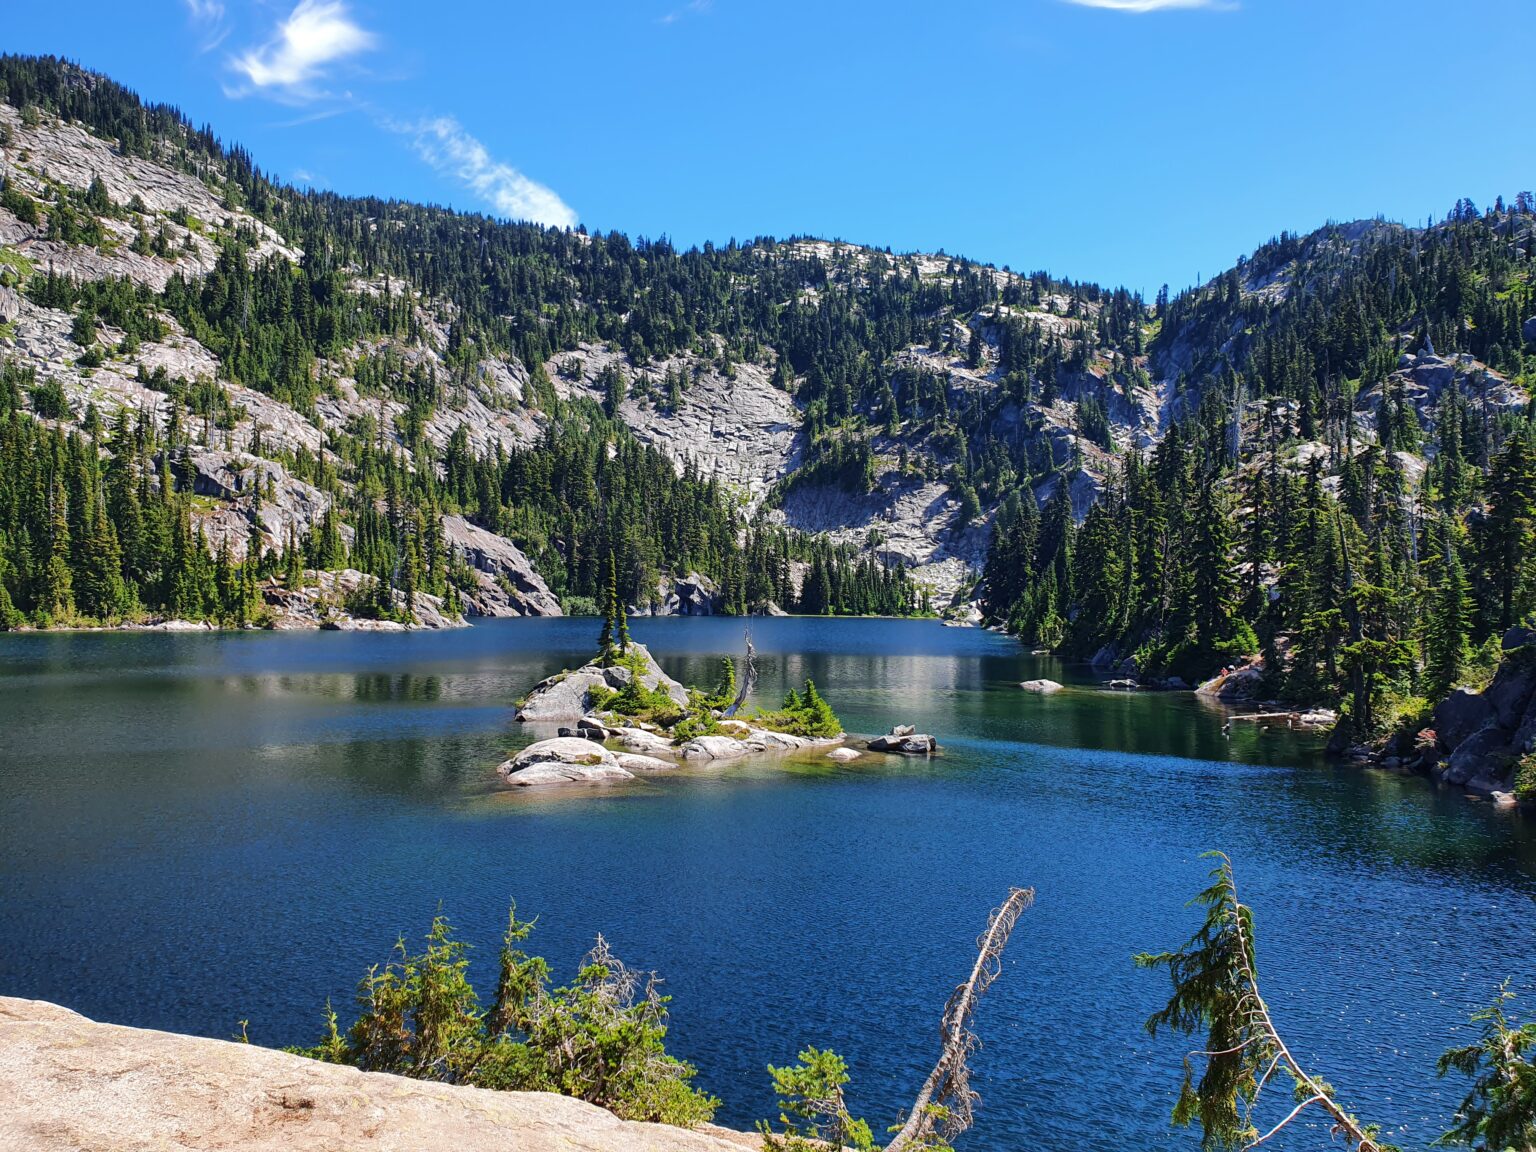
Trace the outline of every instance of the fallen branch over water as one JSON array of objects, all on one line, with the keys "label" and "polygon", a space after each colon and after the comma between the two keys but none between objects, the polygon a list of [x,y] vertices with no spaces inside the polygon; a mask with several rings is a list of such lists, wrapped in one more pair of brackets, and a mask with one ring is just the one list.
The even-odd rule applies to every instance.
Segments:
[{"label": "fallen branch over water", "polygon": [[976,1093],[970,1089],[966,1057],[979,1043],[970,1029],[970,1020],[976,1003],[1000,972],[1001,956],[1019,916],[1033,904],[1034,889],[1013,889],[1002,906],[992,912],[986,931],[978,940],[978,957],[969,978],[956,988],[946,1007],[941,1028],[943,1041],[939,1059],[920,1091],[904,1125],[886,1147],[886,1152],[902,1152],[906,1149],[926,1146],[935,1128],[939,1128],[947,1142],[970,1127]]}]

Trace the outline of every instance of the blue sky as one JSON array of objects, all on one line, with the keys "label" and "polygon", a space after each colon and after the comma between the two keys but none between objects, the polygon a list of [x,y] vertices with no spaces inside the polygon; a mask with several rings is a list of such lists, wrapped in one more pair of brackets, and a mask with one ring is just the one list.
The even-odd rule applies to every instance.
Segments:
[{"label": "blue sky", "polygon": [[1536,81],[1536,4],[1529,0],[607,0],[418,0],[72,0],[68,5],[5,0],[0,50],[64,54],[209,123],[279,177],[355,193],[368,192],[694,243],[803,232],[906,250],[936,250],[1152,292],[1211,276],[1275,233],[1368,215],[1419,222],[1467,195],[1480,205],[1536,185],[1531,113]]}]

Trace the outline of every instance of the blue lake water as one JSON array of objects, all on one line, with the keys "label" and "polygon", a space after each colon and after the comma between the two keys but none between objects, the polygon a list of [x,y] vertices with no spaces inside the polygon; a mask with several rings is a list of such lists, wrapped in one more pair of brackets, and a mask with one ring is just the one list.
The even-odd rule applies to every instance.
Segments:
[{"label": "blue lake water", "polygon": [[[546,674],[581,663],[596,637],[593,620],[503,621],[448,634],[96,634],[0,636],[0,993],[49,999],[113,1022],[229,1037],[246,1018],[254,1042],[278,1045],[312,1040],[325,998],[347,1005],[357,977],[403,934],[418,937],[440,905],[478,950],[476,974],[488,987],[509,899],[540,920],[533,944],[566,977],[600,930],[629,964],[660,970],[674,999],[672,1045],[724,1101],[719,1121],[741,1127],[776,1113],[763,1066],[789,1062],[804,1044],[835,1047],[851,1064],[851,1104],[879,1130],[896,1119],[933,1061],[941,1006],[972,961],[972,942],[1011,884],[1038,888],[976,1021],[984,1046],[972,1063],[982,1102],[964,1150],[1198,1148],[1198,1136],[1166,1127],[1184,1044],[1147,1038],[1140,1023],[1166,999],[1165,977],[1133,969],[1132,953],[1178,945],[1197,923],[1185,902],[1204,882],[1206,848],[1229,851],[1257,920],[1266,994],[1293,1047],[1392,1139],[1421,1148],[1441,1130],[1464,1086],[1434,1079],[1434,1055],[1470,1034],[1464,1018],[1510,976],[1517,991],[1536,992],[1536,839],[1528,822],[1415,780],[1324,765],[1315,738],[1239,725],[1224,736],[1225,714],[1187,695],[1116,694],[999,636],[919,621],[753,620],[765,703],[809,675],[855,733],[913,722],[945,746],[931,763],[870,758],[845,768],[793,761],[685,771],[594,793],[509,793],[493,768],[532,735],[512,720],[512,702]],[[740,620],[636,620],[634,630],[675,676],[704,682],[742,641]],[[1054,698],[1023,694],[1016,683],[1045,674],[1074,685]],[[1326,1141],[1317,1129],[1288,1146]]]}]

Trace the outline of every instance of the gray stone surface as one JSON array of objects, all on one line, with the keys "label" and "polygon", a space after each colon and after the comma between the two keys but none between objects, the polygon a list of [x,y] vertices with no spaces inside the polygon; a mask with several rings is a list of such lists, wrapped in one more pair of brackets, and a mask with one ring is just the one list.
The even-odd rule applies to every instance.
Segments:
[{"label": "gray stone surface", "polygon": [[1441,746],[1448,750],[1454,750],[1471,735],[1485,726],[1493,716],[1493,709],[1483,695],[1468,688],[1462,687],[1454,690],[1436,706],[1433,715],[1433,726]]},{"label": "gray stone surface", "polygon": [[319,1062],[263,1047],[97,1023],[53,1004],[0,996],[0,1147],[31,1152],[218,1152],[415,1152],[428,1149],[484,1152],[738,1152],[759,1146],[754,1138],[718,1129],[696,1131],[625,1121],[596,1106],[552,1093],[503,1092],[410,1079]]},{"label": "gray stone surface", "polygon": [[[579,720],[592,710],[590,690],[594,685],[618,689],[626,682],[628,671],[622,668],[602,668],[593,662],[577,670],[558,674],[539,683],[527,696],[518,711],[517,718],[524,721],[560,721]],[[650,690],[662,689],[679,706],[687,704],[687,691],[685,687],[664,673],[645,647],[633,642],[630,647],[641,656],[645,667],[641,681]]]},{"label": "gray stone surface", "polygon": [[477,571],[480,588],[467,596],[472,614],[489,617],[530,616],[560,616],[563,612],[558,600],[524,554],[511,541],[472,524],[461,516],[445,515],[442,521],[445,544]]},{"label": "gray stone surface", "polygon": [[1057,682],[1049,679],[1037,679],[1020,683],[1020,687],[1027,692],[1044,695],[1053,694],[1064,690],[1064,686]]}]

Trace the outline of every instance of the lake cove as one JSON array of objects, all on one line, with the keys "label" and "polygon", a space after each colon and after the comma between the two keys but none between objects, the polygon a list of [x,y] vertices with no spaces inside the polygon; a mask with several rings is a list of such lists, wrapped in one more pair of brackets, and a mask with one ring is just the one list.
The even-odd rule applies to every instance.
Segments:
[{"label": "lake cove", "polygon": [[[1464,1021],[1507,974],[1529,996],[1536,840],[1521,819],[1409,778],[1325,765],[1318,736],[1238,723],[1190,694],[1101,692],[1096,680],[985,631],[888,620],[754,619],[762,704],[813,678],[850,732],[870,736],[907,723],[940,740],[940,757],[758,760],[657,774],[578,795],[507,787],[494,769],[536,736],[514,720],[514,702],[542,679],[591,657],[594,620],[509,620],[445,634],[96,634],[0,636],[0,986],[6,994],[50,999],[102,1020],[227,1038],[248,1018],[252,1040],[269,1045],[313,1041],[327,996],[346,1012],[356,978],[404,933],[418,938],[439,903],[475,948],[476,983],[489,984],[509,898],[539,920],[533,948],[568,971],[600,930],[627,963],[660,971],[674,1000],[670,1049],[700,1066],[699,1083],[724,1099],[719,1121],[740,1128],[776,1113],[764,1065],[789,1063],[803,1045],[833,1046],[849,1060],[853,1110],[880,1126],[894,1119],[932,1063],[939,1010],[972,961],[976,929],[1012,884],[1038,889],[976,1020],[984,1046],[972,1063],[982,1102],[962,1148],[1194,1148],[1198,1138],[1166,1127],[1184,1043],[1147,1038],[1141,1022],[1167,998],[1164,978],[1132,968],[1131,954],[1181,943],[1197,922],[1184,903],[1205,877],[1204,849],[1229,851],[1256,912],[1267,996],[1289,1040],[1357,1112],[1407,1124],[1383,1137],[1423,1148],[1459,1102],[1462,1084],[1433,1078],[1434,1056],[1471,1035]],[[673,678],[705,684],[741,648],[743,620],[637,619],[631,626]],[[1019,688],[1041,678],[1065,685],[1047,696]]]}]

